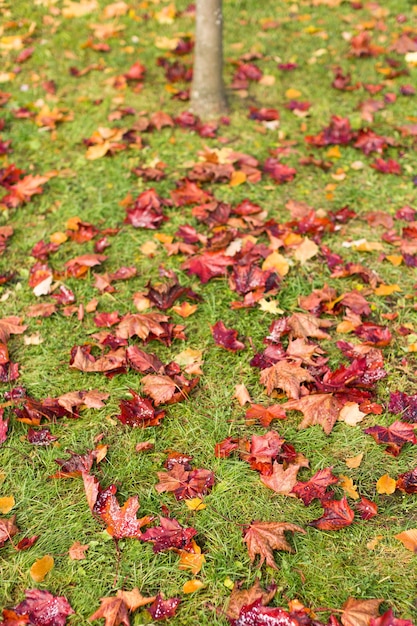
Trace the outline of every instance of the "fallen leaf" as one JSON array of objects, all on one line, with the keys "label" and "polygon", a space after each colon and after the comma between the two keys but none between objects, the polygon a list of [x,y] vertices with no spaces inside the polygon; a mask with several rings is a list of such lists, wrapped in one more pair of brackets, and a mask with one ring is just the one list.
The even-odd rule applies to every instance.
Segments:
[{"label": "fallen leaf", "polygon": [[343,626],[369,626],[372,618],[378,616],[378,610],[382,600],[380,599],[358,600],[350,596],[343,606],[343,612],[341,618]]},{"label": "fallen leaf", "polygon": [[258,553],[260,557],[259,568],[264,562],[274,569],[278,569],[273,556],[273,550],[280,550],[288,552],[293,552],[294,550],[285,538],[285,531],[307,533],[299,526],[291,523],[279,522],[254,522],[245,529],[243,539],[246,544],[251,562],[253,563]]},{"label": "fallen leaf", "polygon": [[360,466],[364,455],[364,453],[363,452],[353,457],[346,458],[345,461],[346,465],[351,469],[354,469]]},{"label": "fallen leaf", "polygon": [[392,479],[387,473],[378,479],[376,486],[377,493],[390,495],[394,493],[396,489],[396,483],[395,479]]},{"label": "fallen leaf", "polygon": [[71,560],[82,560],[86,558],[85,552],[89,549],[89,545],[88,544],[84,544],[84,545],[77,541],[72,544],[72,545],[69,550],[69,556]]},{"label": "fallen leaf", "polygon": [[45,555],[45,556],[35,561],[35,563],[31,566],[30,571],[30,575],[33,580],[38,583],[43,581],[48,573],[51,571],[54,566],[54,559],[49,555]]},{"label": "fallen leaf", "polygon": [[2,514],[6,514],[8,513],[12,510],[15,505],[15,500],[14,496],[7,496],[3,497],[0,497],[0,513]]},{"label": "fallen leaf", "polygon": [[353,499],[359,499],[359,495],[356,488],[353,483],[353,480],[349,477],[341,474],[339,477],[339,484],[343,490],[347,495]]},{"label": "fallen leaf", "polygon": [[105,618],[105,626],[117,626],[121,625],[126,626],[130,626],[130,623],[127,606],[122,597],[105,597],[100,600],[101,603],[99,609],[87,619],[90,621],[96,620],[101,618]]},{"label": "fallen leaf", "polygon": [[187,581],[182,587],[183,593],[188,594],[193,593],[199,590],[205,586],[203,582],[199,580],[195,579]]},{"label": "fallen leaf", "polygon": [[248,391],[243,383],[235,385],[235,392],[233,397],[235,397],[238,401],[240,405],[241,406],[243,406],[247,403],[251,403],[251,399]]},{"label": "fallen leaf", "polygon": [[242,607],[245,606],[250,605],[260,598],[262,605],[266,606],[272,599],[277,591],[277,587],[274,583],[269,586],[267,590],[263,590],[258,579],[256,581],[249,589],[241,589],[238,583],[234,584],[229,600],[227,610],[227,615],[230,620],[238,618]]},{"label": "fallen leaf", "polygon": [[395,534],[395,538],[401,541],[406,548],[411,551],[417,553],[417,528],[413,528],[415,529],[410,529],[402,532],[396,535]]},{"label": "fallen leaf", "polygon": [[278,363],[261,371],[260,382],[266,386],[268,395],[270,395],[274,389],[281,389],[286,393],[288,397],[296,399],[300,398],[300,386],[302,382],[315,381],[309,372],[296,364],[283,361],[279,361]]}]

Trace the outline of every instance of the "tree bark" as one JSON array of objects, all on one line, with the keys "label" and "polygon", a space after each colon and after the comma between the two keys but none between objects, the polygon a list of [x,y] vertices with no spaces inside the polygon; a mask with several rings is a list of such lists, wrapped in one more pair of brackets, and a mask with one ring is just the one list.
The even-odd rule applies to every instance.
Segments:
[{"label": "tree bark", "polygon": [[196,7],[195,49],[192,87],[191,92],[191,110],[202,117],[214,116],[226,110],[227,106],[223,78],[222,21],[222,0],[196,0]]}]

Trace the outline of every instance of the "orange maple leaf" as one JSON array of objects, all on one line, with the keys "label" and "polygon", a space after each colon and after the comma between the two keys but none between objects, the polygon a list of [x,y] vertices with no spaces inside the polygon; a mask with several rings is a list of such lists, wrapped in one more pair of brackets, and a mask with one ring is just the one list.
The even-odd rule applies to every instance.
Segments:
[{"label": "orange maple leaf", "polygon": [[338,400],[331,394],[312,394],[295,400],[291,400],[282,405],[285,410],[296,410],[300,411],[304,414],[304,418],[298,428],[303,429],[318,424],[323,428],[324,432],[328,435],[331,431],[338,417],[342,407]]},{"label": "orange maple leaf", "polygon": [[274,569],[278,569],[273,556],[273,550],[280,550],[288,552],[295,552],[284,536],[285,531],[306,533],[302,528],[295,524],[282,522],[254,522],[247,527],[243,540],[246,544],[251,562],[255,560],[257,553],[260,557],[259,568],[264,562]]},{"label": "orange maple leaf", "polygon": [[286,361],[280,361],[269,368],[265,368],[261,373],[260,382],[267,386],[267,394],[271,394],[274,389],[282,389],[286,393],[288,397],[296,399],[300,398],[300,386],[302,382],[311,382],[315,380],[310,373],[295,363],[289,363]]}]

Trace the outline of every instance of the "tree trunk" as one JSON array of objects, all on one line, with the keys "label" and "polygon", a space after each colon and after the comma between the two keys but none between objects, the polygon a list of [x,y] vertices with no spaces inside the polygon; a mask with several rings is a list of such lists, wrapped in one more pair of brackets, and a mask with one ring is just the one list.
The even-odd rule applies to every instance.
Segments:
[{"label": "tree trunk", "polygon": [[214,116],[226,110],[226,100],[222,73],[223,67],[222,34],[222,0],[196,0],[196,9],[195,50],[191,99],[191,110],[202,117]]}]

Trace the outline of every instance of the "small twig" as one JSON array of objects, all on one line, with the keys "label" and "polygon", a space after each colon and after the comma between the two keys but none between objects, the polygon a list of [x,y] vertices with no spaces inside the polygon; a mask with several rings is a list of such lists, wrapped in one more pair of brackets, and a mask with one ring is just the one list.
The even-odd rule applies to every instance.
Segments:
[{"label": "small twig", "polygon": [[215,508],[211,505],[210,504],[210,509],[220,516],[221,517],[226,521],[231,523],[235,525],[243,528],[244,527],[248,525],[246,524],[242,524],[235,521],[225,516],[221,513]]},{"label": "small twig", "polygon": [[121,557],[121,554],[117,538],[113,538],[114,543],[116,550],[116,570],[115,577],[113,583],[113,587],[116,587],[117,585],[119,573]]}]

